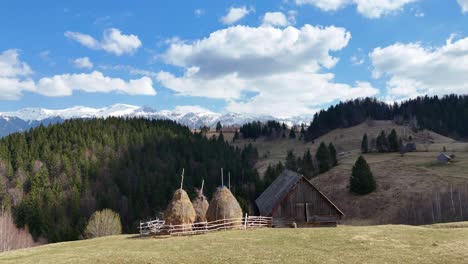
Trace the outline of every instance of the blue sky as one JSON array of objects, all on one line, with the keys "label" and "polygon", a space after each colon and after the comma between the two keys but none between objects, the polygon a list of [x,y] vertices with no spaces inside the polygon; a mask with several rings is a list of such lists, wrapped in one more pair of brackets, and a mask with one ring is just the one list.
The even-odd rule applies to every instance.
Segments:
[{"label": "blue sky", "polygon": [[468,93],[468,0],[381,0],[377,1],[349,0],[225,1],[208,0],[188,1],[28,1],[16,0],[1,2],[0,16],[0,111],[9,111],[27,107],[63,108],[79,105],[98,107],[119,103],[149,106],[159,110],[191,105],[219,112],[233,112],[267,114],[287,116],[308,114],[338,101],[363,96],[375,96],[385,101],[401,100],[427,94]]}]

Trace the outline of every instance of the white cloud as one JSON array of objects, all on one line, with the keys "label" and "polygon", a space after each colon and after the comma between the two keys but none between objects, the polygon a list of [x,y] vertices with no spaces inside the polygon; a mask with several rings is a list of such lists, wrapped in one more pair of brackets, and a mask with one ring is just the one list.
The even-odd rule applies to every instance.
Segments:
[{"label": "white cloud", "polygon": [[138,36],[132,34],[128,35],[123,34],[119,29],[111,28],[104,31],[103,35],[103,39],[99,41],[89,35],[78,32],[74,32],[68,31],[63,34],[68,38],[74,40],[87,47],[96,50],[103,50],[114,54],[118,56],[125,54],[133,54],[142,44],[138,37]]},{"label": "white cloud", "polygon": [[286,17],[282,12],[266,12],[262,20],[262,25],[265,26],[272,26],[285,27],[289,25],[290,25],[290,23]]},{"label": "white cloud", "polygon": [[463,13],[467,13],[468,11],[468,0],[457,0],[459,5],[460,5],[462,12]]},{"label": "white cloud", "polygon": [[117,92],[132,95],[156,95],[156,91],[152,88],[152,80],[147,77],[126,81],[119,78],[113,78],[105,76],[100,71],[93,71],[92,73],[68,74],[56,75],[52,77],[41,78],[38,83],[36,89],[37,93],[48,96],[68,96],[72,95],[73,91],[76,90],[92,93],[100,92],[102,93]]},{"label": "white cloud", "polygon": [[408,43],[410,44],[397,43],[384,48],[378,47],[369,54],[374,67],[373,74],[375,78],[388,77],[387,88],[387,92],[388,96],[395,99],[400,98],[408,98],[426,94],[433,95],[440,95],[452,93],[466,94],[468,90],[468,37],[457,41],[453,42],[455,35],[451,35],[444,46],[436,47],[425,47],[420,43]]},{"label": "white cloud", "polygon": [[343,28],[305,25],[301,28],[289,27],[285,28],[236,26],[213,32],[206,38],[190,42],[173,43],[162,57],[169,64],[183,68],[185,72],[181,77],[165,71],[156,74],[156,81],[180,95],[205,97],[223,99],[227,101],[227,110],[236,112],[268,114],[276,116],[288,116],[313,113],[318,106],[337,100],[347,99],[359,96],[372,96],[379,92],[368,83],[359,82],[353,86],[333,82],[334,75],[322,71],[334,67],[339,58],[331,56],[330,52],[342,50],[348,43],[352,35]]},{"label": "white cloud", "polygon": [[78,58],[73,61],[74,66],[78,68],[84,68],[89,69],[93,68],[93,64],[89,58],[87,57],[81,57],[83,58]]},{"label": "white cloud", "polygon": [[91,73],[71,74],[64,74],[41,78],[36,84],[29,76],[33,73],[29,65],[19,60],[19,54],[17,50],[6,50],[0,54],[0,100],[16,100],[21,98],[23,92],[27,91],[49,96],[68,96],[73,94],[73,91],[82,91],[92,93],[100,92],[103,93],[117,92],[132,95],[157,95],[153,87],[153,81],[147,77],[143,77],[139,79],[132,79],[127,81],[119,78],[113,78],[105,76],[100,72],[96,71]]},{"label": "white cloud", "polygon": [[15,100],[21,97],[22,91],[29,91],[34,89],[34,83],[29,77],[33,72],[28,64],[24,63],[19,60],[19,51],[15,49],[11,49],[0,53],[0,100]]},{"label": "white cloud", "polygon": [[228,10],[227,14],[220,19],[220,20],[223,24],[228,25],[233,24],[240,20],[246,16],[250,13],[254,11],[251,7],[250,9],[245,6],[241,6],[243,7],[232,7]]},{"label": "white cloud", "polygon": [[420,0],[296,0],[296,4],[301,5],[307,4],[315,6],[325,11],[335,11],[344,7],[352,4],[356,5],[357,11],[364,16],[372,19],[379,18],[385,15],[400,11],[407,4],[415,2]]}]

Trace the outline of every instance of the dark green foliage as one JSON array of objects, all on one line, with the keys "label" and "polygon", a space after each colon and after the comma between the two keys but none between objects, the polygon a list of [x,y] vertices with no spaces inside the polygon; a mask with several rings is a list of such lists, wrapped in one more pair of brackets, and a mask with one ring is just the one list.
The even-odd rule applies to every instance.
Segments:
[{"label": "dark green foliage", "polygon": [[291,149],[287,152],[286,163],[286,168],[293,171],[298,171],[298,166],[296,157]]},{"label": "dark green foliage", "polygon": [[222,128],[222,125],[219,120],[216,125],[216,132],[220,132]]},{"label": "dark green foliage", "polygon": [[305,133],[306,133],[304,124],[301,124],[300,134],[300,138],[301,140],[305,138],[304,137]]},{"label": "dark green foliage", "polygon": [[400,104],[389,105],[372,98],[358,99],[340,103],[316,114],[313,120],[308,128],[304,137],[305,141],[311,141],[325,134],[334,129],[355,126],[369,119],[378,120],[399,120],[400,123],[408,124],[418,129],[428,129],[434,131],[443,135],[455,138],[468,138],[468,95],[448,95],[440,98],[438,96],[430,97],[428,96],[411,99]]},{"label": "dark green foliage", "polygon": [[388,137],[388,147],[390,152],[398,152],[400,148],[400,145],[398,136],[395,129],[392,129],[392,130]]},{"label": "dark green foliage", "polygon": [[234,136],[233,137],[233,142],[234,142],[239,139],[239,133],[236,129]]},{"label": "dark green foliage", "polygon": [[141,119],[129,119],[110,118],[106,119],[72,120],[45,128],[41,126],[24,133],[16,133],[4,138],[0,139],[0,166],[6,163],[7,173],[0,175],[7,188],[14,188],[23,193],[23,198],[12,207],[16,222],[21,228],[27,225],[33,236],[46,238],[50,242],[78,239],[83,232],[87,219],[97,210],[108,208],[120,213],[124,232],[135,232],[138,221],[156,217],[157,213],[164,210],[173,193],[180,185],[180,172],[185,167],[184,187],[191,196],[204,178],[206,193],[209,198],[220,182],[220,168],[231,173],[231,189],[236,196],[244,201],[253,201],[262,190],[262,183],[253,167],[258,158],[258,152],[251,144],[242,149],[232,147],[221,137],[208,139],[200,133],[192,134],[188,128],[169,121],[161,121]]},{"label": "dark green foliage", "polygon": [[376,141],[376,145],[377,151],[381,153],[388,152],[389,150],[389,143],[387,137],[385,133],[385,131],[381,131],[381,132],[377,138]]},{"label": "dark green foliage", "polygon": [[264,188],[262,189],[265,189],[272,184],[274,180],[282,173],[285,168],[283,164],[281,162],[277,162],[279,163],[275,166],[272,166],[270,163],[268,166],[266,172],[265,172],[263,181],[264,183]]},{"label": "dark green foliage", "polygon": [[268,121],[265,123],[258,121],[253,122],[244,124],[240,129],[240,131],[242,134],[243,138],[248,139],[246,138],[256,139],[262,136],[267,137],[274,138],[278,138],[282,136],[285,137],[284,133],[286,130],[286,126],[283,122],[283,125],[276,121]]},{"label": "dark green foliage", "polygon": [[368,153],[369,151],[369,145],[368,138],[367,134],[364,134],[361,144],[361,152],[364,153]]},{"label": "dark green foliage", "polygon": [[329,143],[328,150],[329,148],[330,162],[331,167],[337,166],[338,165],[337,154],[335,146],[331,143]]},{"label": "dark green foliage", "polygon": [[354,193],[364,195],[373,192],[376,188],[376,183],[372,173],[369,166],[363,156],[360,156],[357,160],[352,170],[352,174],[350,180],[350,191]]},{"label": "dark green foliage", "polygon": [[312,155],[311,154],[310,149],[308,149],[304,154],[303,159],[302,157],[301,172],[306,178],[310,178],[315,175],[315,168]]},{"label": "dark green foliage", "polygon": [[330,155],[329,148],[324,144],[326,143],[322,142],[317,150],[316,154],[316,158],[318,162],[319,168],[319,172],[322,173],[323,173],[329,170],[332,166],[332,161]]},{"label": "dark green foliage", "polygon": [[292,128],[291,129],[289,134],[289,138],[292,139],[296,139],[296,137],[295,128],[294,127]]}]

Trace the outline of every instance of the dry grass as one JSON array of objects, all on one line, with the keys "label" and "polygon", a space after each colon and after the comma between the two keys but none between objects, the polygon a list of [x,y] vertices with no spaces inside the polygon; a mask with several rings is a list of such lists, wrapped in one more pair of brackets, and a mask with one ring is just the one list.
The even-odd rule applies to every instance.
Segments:
[{"label": "dry grass", "polygon": [[292,229],[269,229],[242,231],[228,231],[189,237],[177,237],[164,239],[146,238],[141,239],[130,236],[117,236],[81,241],[54,244],[0,254],[0,263],[29,263],[33,264],[48,263],[463,263],[468,257],[466,246],[468,242],[468,228],[433,228],[389,225],[385,226],[355,227],[343,226],[336,228]]}]

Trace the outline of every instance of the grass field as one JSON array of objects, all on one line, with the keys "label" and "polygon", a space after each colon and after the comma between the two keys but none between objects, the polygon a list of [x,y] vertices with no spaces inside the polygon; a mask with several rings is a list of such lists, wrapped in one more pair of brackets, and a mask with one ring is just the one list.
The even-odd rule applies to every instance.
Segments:
[{"label": "grass field", "polygon": [[468,260],[468,224],[462,224],[420,227],[397,225],[359,227],[341,226],[337,228],[289,229],[268,229],[241,231],[228,231],[189,237],[177,237],[161,239],[151,238],[137,238],[133,236],[116,236],[82,241],[61,243],[14,251],[0,254],[0,263],[178,263],[462,263]]}]

